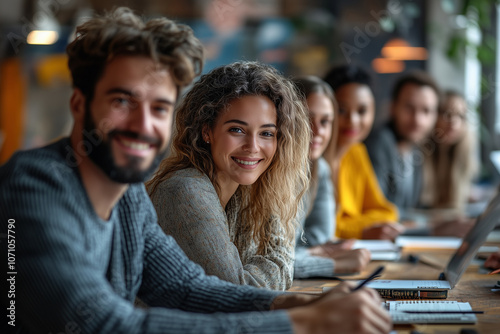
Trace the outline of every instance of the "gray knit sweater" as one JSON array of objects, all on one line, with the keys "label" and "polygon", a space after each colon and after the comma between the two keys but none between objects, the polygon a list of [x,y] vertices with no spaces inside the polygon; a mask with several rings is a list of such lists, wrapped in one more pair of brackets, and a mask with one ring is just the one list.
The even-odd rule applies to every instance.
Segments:
[{"label": "gray knit sweater", "polygon": [[[296,257],[294,267],[294,278],[323,277],[333,277],[335,262],[330,258],[309,255],[308,248],[326,243],[333,238],[335,230],[335,202],[332,182],[330,168],[328,164],[323,158],[319,158],[318,163],[317,183],[316,194],[309,193],[303,197],[304,208],[302,214],[303,218],[299,219],[300,227],[296,232]],[[314,201],[310,200],[310,196],[314,196]]]},{"label": "gray knit sweater", "polygon": [[237,193],[230,199],[224,211],[214,187],[207,176],[193,168],[189,168],[175,172],[169,179],[164,181],[158,186],[151,199],[156,209],[160,225],[167,234],[172,235],[189,258],[203,267],[208,274],[217,276],[222,279],[237,284],[243,284],[280,290],[291,288],[293,277],[294,241],[286,239],[278,221],[273,221],[273,232],[271,238],[271,245],[264,255],[257,254],[257,245],[254,241],[250,232],[245,230],[240,218],[240,198]]},{"label": "gray knit sweater", "polygon": [[[18,153],[5,165],[0,168],[0,235],[5,238],[15,232],[15,265],[10,270],[15,273],[15,297],[6,293],[6,280],[2,278],[2,304],[4,308],[3,327],[9,319],[5,317],[5,307],[15,301],[15,326],[7,325],[9,333],[237,333],[243,332],[290,333],[291,327],[286,311],[262,312],[269,309],[270,303],[280,293],[248,286],[234,285],[205,274],[202,268],[189,260],[171,237],[165,235],[157,224],[155,211],[142,184],[132,185],[114,208],[109,221],[103,221],[96,214],[84,189],[76,167],[78,161],[70,156],[71,147],[68,138],[44,148]],[[136,295],[152,307],[148,309],[133,308]],[[2,252],[8,243],[1,241]],[[8,219],[16,221],[8,227]]]}]

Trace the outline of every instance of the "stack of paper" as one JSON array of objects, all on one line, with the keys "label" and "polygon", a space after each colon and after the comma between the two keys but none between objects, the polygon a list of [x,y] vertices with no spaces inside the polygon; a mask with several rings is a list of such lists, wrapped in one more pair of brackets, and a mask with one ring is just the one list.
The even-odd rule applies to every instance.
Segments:
[{"label": "stack of paper", "polygon": [[[415,248],[438,249],[448,249],[455,250],[459,248],[462,242],[462,238],[452,237],[443,237],[421,236],[398,236],[395,241],[396,247],[407,248]],[[500,249],[495,246],[481,246],[478,250],[478,252],[483,253],[489,253],[496,252]]]},{"label": "stack of paper", "polygon": [[420,237],[416,236],[398,236],[395,242],[397,246],[405,248],[412,248],[447,249],[457,249],[461,245],[462,239],[455,237],[436,237],[424,236]]},{"label": "stack of paper", "polygon": [[356,240],[353,247],[354,249],[363,248],[368,249],[371,253],[371,259],[374,260],[390,261],[394,261],[399,259],[401,254],[399,247],[390,241],[386,240]]}]

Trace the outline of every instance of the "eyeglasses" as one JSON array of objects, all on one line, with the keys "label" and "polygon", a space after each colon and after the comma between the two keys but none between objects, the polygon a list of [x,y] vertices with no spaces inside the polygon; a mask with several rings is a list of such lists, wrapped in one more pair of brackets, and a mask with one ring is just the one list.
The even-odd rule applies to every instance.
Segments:
[{"label": "eyeglasses", "polygon": [[450,122],[461,122],[466,121],[467,117],[466,115],[458,112],[449,111],[445,111],[445,112],[440,114],[439,117],[445,121]]}]

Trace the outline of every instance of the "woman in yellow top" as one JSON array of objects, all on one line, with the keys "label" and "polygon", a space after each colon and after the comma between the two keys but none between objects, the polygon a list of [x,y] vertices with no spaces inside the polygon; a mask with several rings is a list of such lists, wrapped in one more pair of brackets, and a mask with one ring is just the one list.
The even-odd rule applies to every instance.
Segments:
[{"label": "woman in yellow top", "polygon": [[340,238],[375,239],[393,239],[404,230],[397,222],[398,218],[397,208],[385,198],[380,188],[364,144],[362,142],[367,136],[372,128],[375,111],[374,97],[370,85],[370,76],[361,68],[350,65],[334,67],[327,75],[325,79],[332,87],[339,105],[339,127],[338,138],[335,150],[326,150],[325,157],[331,166],[333,181],[337,188],[337,221],[336,236]]}]

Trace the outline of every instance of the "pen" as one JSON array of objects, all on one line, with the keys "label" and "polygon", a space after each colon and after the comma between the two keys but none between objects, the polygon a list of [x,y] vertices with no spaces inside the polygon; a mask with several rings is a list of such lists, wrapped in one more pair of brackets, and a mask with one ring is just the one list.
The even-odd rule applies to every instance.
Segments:
[{"label": "pen", "polygon": [[483,311],[402,311],[403,313],[418,314],[482,314],[485,312]]},{"label": "pen", "polygon": [[383,270],[384,270],[384,266],[379,266],[370,276],[361,282],[355,287],[351,290],[352,292],[356,291],[360,289],[366,284],[370,281],[378,277]]}]

